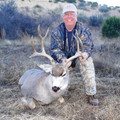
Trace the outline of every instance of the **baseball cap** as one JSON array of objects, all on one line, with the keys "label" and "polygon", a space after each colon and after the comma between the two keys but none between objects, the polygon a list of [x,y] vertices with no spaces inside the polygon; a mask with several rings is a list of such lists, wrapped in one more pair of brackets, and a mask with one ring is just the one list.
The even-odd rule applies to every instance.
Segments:
[{"label": "baseball cap", "polygon": [[72,11],[76,13],[77,15],[77,9],[75,5],[73,4],[68,4],[64,6],[63,9],[63,13],[62,11],[63,15],[65,12]]}]

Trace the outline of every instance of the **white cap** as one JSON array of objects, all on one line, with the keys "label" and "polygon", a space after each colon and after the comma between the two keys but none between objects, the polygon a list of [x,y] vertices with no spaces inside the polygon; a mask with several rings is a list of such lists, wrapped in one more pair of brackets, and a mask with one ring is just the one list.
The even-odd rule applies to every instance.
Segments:
[{"label": "white cap", "polygon": [[77,15],[77,9],[75,5],[73,4],[68,4],[64,6],[63,10],[63,14],[66,12],[72,11],[76,13]]}]

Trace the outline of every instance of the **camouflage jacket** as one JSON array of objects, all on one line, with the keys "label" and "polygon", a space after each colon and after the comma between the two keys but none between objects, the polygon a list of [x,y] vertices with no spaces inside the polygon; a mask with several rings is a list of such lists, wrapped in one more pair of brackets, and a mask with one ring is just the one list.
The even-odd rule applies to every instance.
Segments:
[{"label": "camouflage jacket", "polygon": [[[72,36],[71,40],[70,49],[68,49],[68,45],[67,30],[65,27],[65,25],[66,24],[62,23],[61,24],[56,27],[56,28],[52,30],[51,36],[51,40],[50,49],[51,55],[54,59],[55,60],[58,62],[62,62],[61,59],[64,58],[68,58],[72,56],[76,53],[77,47],[77,43],[74,37],[73,36],[73,35]],[[94,44],[93,46],[93,42],[92,39],[91,34],[87,26],[86,26],[80,22],[76,22],[75,28],[72,31],[72,35],[73,33],[74,35],[75,34],[75,30],[79,31],[78,32],[79,37],[81,37],[83,34],[85,37],[85,39],[81,42],[83,42],[84,50],[85,53],[86,51],[89,55],[90,56],[91,56],[91,52],[93,48]]]}]

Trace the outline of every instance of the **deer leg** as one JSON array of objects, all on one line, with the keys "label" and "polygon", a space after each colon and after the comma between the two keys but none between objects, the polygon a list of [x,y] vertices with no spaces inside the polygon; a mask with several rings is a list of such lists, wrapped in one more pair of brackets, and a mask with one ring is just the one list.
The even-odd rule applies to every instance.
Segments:
[{"label": "deer leg", "polygon": [[23,104],[28,107],[32,110],[36,107],[35,103],[33,98],[27,98],[23,97],[22,100]]},{"label": "deer leg", "polygon": [[31,110],[35,108],[36,106],[33,98],[28,98],[28,105]]}]

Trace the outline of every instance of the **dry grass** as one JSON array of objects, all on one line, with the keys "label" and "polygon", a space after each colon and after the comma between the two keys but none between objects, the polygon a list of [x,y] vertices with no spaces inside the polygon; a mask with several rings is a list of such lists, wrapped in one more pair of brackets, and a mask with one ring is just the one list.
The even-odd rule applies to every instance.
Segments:
[{"label": "dry grass", "polygon": [[64,96],[65,100],[65,104],[61,104],[57,101],[54,101],[52,104],[43,106],[37,103],[37,107],[33,110],[29,110],[28,108],[24,107],[20,100],[21,96],[19,89],[17,84],[10,84],[3,86],[0,87],[0,99],[1,97],[0,106],[0,120],[49,120],[119,120],[120,118],[120,92],[119,88],[120,84],[120,81],[114,78],[96,78],[98,91],[98,97],[100,102],[100,106],[98,107],[93,107],[88,105],[86,99],[86,97],[84,93],[85,91],[83,86],[83,82],[80,79],[79,74],[76,70],[70,74],[72,78],[71,81],[71,86],[69,89],[68,94]]},{"label": "dry grass", "polygon": [[[5,75],[3,80],[0,85],[0,99],[1,97],[0,104],[0,120],[54,120],[119,120],[120,118],[120,82],[119,77],[109,75],[111,76],[99,77],[100,76],[104,74],[106,74],[101,71],[100,72],[96,74],[97,90],[97,95],[99,99],[100,103],[100,107],[94,107],[90,106],[87,104],[87,100],[85,95],[85,91],[83,82],[81,79],[81,75],[79,74],[79,70],[80,69],[76,68],[71,72],[70,73],[70,79],[71,77],[70,87],[67,95],[64,96],[65,100],[65,104],[61,104],[57,101],[55,101],[49,105],[43,106],[41,106],[38,102],[35,110],[29,110],[28,108],[24,107],[22,103],[21,102],[21,94],[17,84],[20,77],[25,71],[31,68],[36,68],[36,63],[41,62],[39,63],[47,62],[47,60],[43,58],[35,59],[31,60],[26,57],[32,53],[32,49],[30,45],[25,41],[17,41],[14,45],[11,41],[11,45],[7,44],[6,45],[2,43],[1,44],[0,48],[1,48],[0,54],[1,52],[1,57],[0,62],[2,70],[1,75]],[[39,49],[39,46],[36,46],[36,49]],[[38,44],[36,41],[36,45]]]},{"label": "dry grass", "polygon": [[[32,49],[30,45],[25,41],[20,41],[13,44],[13,43],[5,45],[5,43],[0,46],[1,50],[1,52],[0,50],[1,56],[0,63],[2,70],[0,77],[1,79],[0,83],[0,99],[1,97],[0,104],[0,120],[54,120],[119,120],[120,118],[120,82],[119,77],[115,76],[113,76],[110,74],[106,76],[102,77],[106,72],[102,72],[101,70],[96,74],[97,90],[97,95],[99,99],[100,103],[100,107],[93,107],[88,105],[86,99],[84,85],[79,73],[79,69],[77,68],[70,72],[71,80],[70,88],[67,95],[64,96],[65,100],[65,104],[61,104],[57,101],[54,101],[53,103],[49,105],[43,106],[37,103],[37,105],[36,109],[32,111],[22,105],[21,100],[21,94],[18,87],[18,80],[23,73],[27,70],[31,68],[36,68],[36,63],[42,63],[47,62],[47,60],[43,58],[35,59],[29,59],[26,57],[32,53]],[[105,59],[104,60],[99,57],[99,60],[103,60],[104,63]],[[39,46],[35,46],[37,47],[35,48],[39,50]],[[2,79],[3,76],[4,79]]]}]

